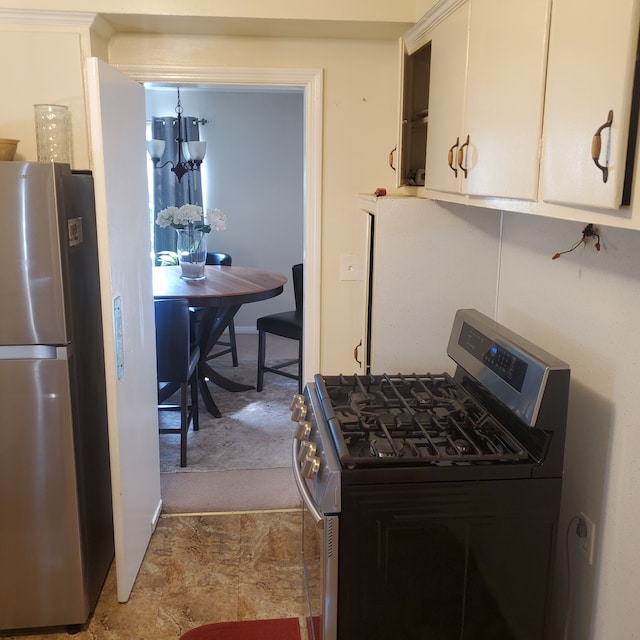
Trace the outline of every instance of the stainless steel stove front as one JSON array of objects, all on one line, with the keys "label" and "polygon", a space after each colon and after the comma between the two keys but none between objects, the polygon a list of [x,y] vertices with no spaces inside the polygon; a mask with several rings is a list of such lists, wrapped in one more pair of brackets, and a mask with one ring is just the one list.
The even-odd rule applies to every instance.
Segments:
[{"label": "stainless steel stove front", "polygon": [[337,640],[338,574],[339,540],[339,515],[341,504],[340,467],[337,458],[331,447],[324,448],[329,434],[322,435],[319,430],[327,427],[315,417],[320,416],[317,396],[314,389],[307,387],[303,395],[295,395],[291,405],[293,421],[297,423],[292,449],[292,463],[295,480],[303,502],[301,510],[302,524],[302,550],[303,576],[308,607],[306,623],[309,640]]},{"label": "stainless steel stove front", "polygon": [[[427,636],[447,640],[498,637],[502,640],[546,640],[548,636],[548,610],[562,480],[562,464],[569,372],[565,364],[552,362],[540,379],[546,389],[527,416],[536,426],[523,424],[520,430],[552,434],[555,447],[536,459],[545,462],[439,466],[382,464],[359,466],[340,461],[335,445],[331,409],[315,383],[307,385],[303,394],[292,401],[292,418],[296,424],[292,451],[296,482],[302,498],[304,572],[310,604],[308,626],[311,640],[351,640],[356,637],[379,640],[402,636],[403,640],[422,640]],[[470,312],[462,312],[461,346],[467,354],[488,336],[490,349],[494,347],[494,325],[482,325],[480,335],[465,333],[464,323],[475,325],[485,319]],[[512,385],[527,389],[527,374],[520,363],[529,365],[527,348],[505,375],[501,361],[484,363]],[[458,361],[456,382],[466,384],[470,377]],[[513,414],[520,408],[507,404]],[[535,362],[526,371],[536,372]],[[504,348],[511,349],[514,339]]]}]

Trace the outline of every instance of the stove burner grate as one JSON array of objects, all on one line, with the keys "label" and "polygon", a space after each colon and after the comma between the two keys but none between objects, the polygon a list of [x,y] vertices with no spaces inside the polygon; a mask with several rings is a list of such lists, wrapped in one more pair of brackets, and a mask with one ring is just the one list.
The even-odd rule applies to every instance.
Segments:
[{"label": "stove burner grate", "polygon": [[340,455],[356,464],[397,463],[439,464],[443,465],[518,462],[532,459],[525,448],[480,404],[448,375],[444,374],[363,376],[346,377],[342,376],[324,378],[324,389],[320,390]]}]

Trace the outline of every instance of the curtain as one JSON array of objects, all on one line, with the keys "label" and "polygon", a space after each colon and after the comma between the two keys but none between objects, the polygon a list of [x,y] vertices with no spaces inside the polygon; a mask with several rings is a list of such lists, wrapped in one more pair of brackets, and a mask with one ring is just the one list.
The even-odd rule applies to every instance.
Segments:
[{"label": "curtain", "polygon": [[[201,176],[200,171],[188,171],[179,182],[169,163],[166,167],[153,169],[153,200],[154,222],[158,212],[169,206],[180,206],[184,204],[194,204],[203,206]],[[152,118],[152,138],[166,141],[164,154],[158,163],[159,166],[170,160],[175,164],[178,158],[177,127],[178,119],[172,116]],[[177,236],[173,228],[167,227],[163,229],[154,224],[154,250],[156,254],[160,251],[176,251]],[[182,116],[181,121],[182,126],[181,137],[185,142],[200,140],[198,119],[192,116]]]}]

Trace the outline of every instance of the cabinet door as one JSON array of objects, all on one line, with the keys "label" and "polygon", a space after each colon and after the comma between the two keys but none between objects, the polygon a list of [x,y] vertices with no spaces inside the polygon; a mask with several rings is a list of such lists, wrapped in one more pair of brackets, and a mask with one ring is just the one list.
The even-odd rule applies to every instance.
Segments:
[{"label": "cabinet door", "polygon": [[456,193],[460,191],[461,172],[457,167],[457,154],[463,129],[467,60],[467,51],[470,9],[468,3],[458,9],[434,30],[431,45],[431,61],[429,115],[429,128],[426,155],[426,174],[425,183],[427,188]]},{"label": "cabinet door", "polygon": [[343,487],[339,542],[338,613],[339,638],[377,640],[549,640],[549,611],[561,484],[559,479],[527,480],[463,482],[387,483]]},{"label": "cabinet door", "polygon": [[467,178],[462,181],[462,193],[479,196],[491,196],[532,200],[537,198],[545,77],[550,5],[549,0],[472,0],[469,45],[464,139],[469,134],[469,144],[465,152],[464,165],[468,170]]},{"label": "cabinet door", "polygon": [[[550,202],[614,209],[620,207],[624,178],[630,108],[638,32],[638,1],[603,3],[596,0],[554,0],[550,42],[545,111],[543,170],[541,185],[541,199]],[[610,111],[613,115],[611,126],[602,131],[600,164],[608,167],[607,181],[592,159],[592,140],[599,127],[606,122]]]},{"label": "cabinet door", "polygon": [[549,0],[534,3],[527,0],[474,0],[458,9],[433,31],[432,58],[426,170],[426,186],[435,190],[473,195],[535,200],[537,196],[549,14]]},{"label": "cabinet door", "polygon": [[429,85],[431,54],[431,43],[428,42],[416,52],[402,56],[403,60],[402,71],[403,76],[401,138],[402,142],[398,168],[399,184],[416,185],[425,184],[421,175],[425,169],[425,160],[429,105]]}]

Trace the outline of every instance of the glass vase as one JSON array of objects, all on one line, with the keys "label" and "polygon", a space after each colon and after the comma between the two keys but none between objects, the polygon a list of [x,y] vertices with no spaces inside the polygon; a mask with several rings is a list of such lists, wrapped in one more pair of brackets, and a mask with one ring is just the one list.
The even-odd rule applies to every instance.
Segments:
[{"label": "glass vase", "polygon": [[185,280],[196,281],[205,279],[204,267],[206,262],[207,249],[206,234],[199,228],[190,225],[183,229],[176,229],[178,236],[176,249],[178,256],[178,261],[181,268],[181,278]]},{"label": "glass vase", "polygon": [[47,104],[34,104],[36,132],[37,158],[39,162],[56,162],[72,164],[71,114],[67,106]]}]

